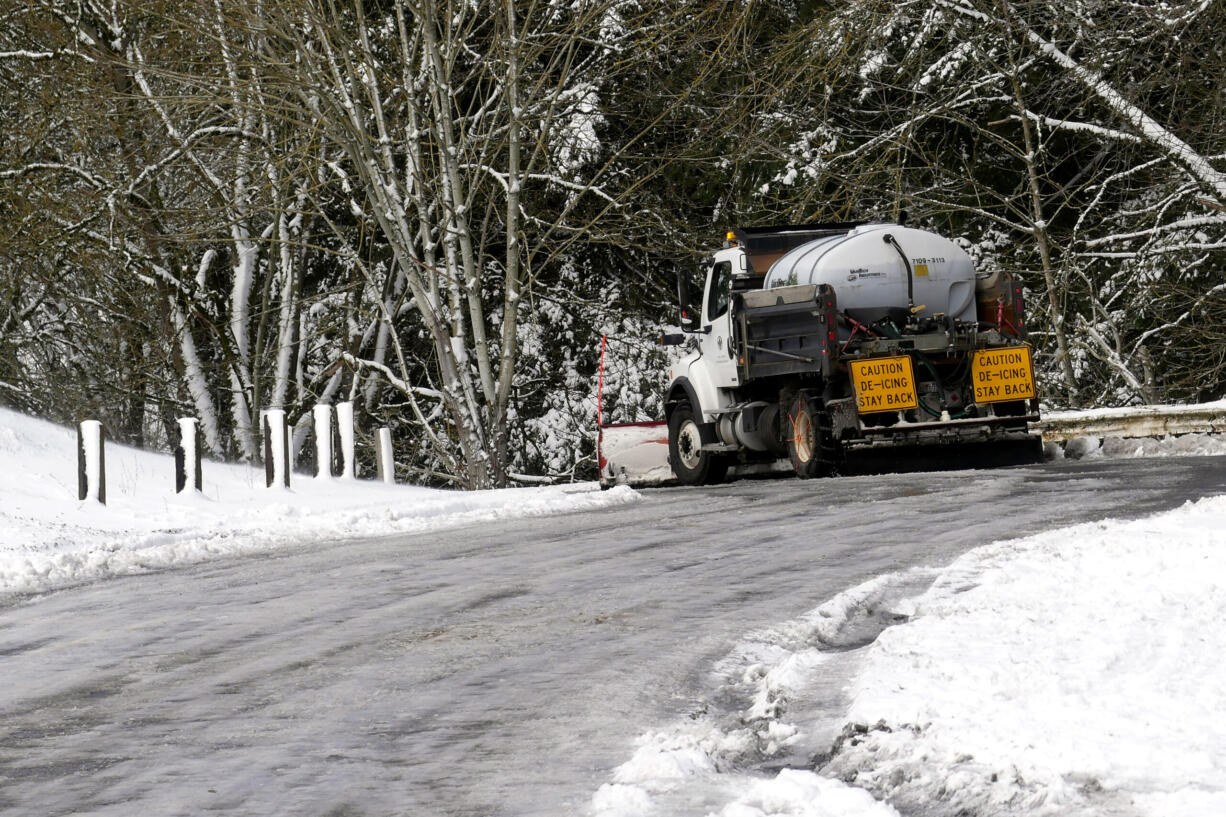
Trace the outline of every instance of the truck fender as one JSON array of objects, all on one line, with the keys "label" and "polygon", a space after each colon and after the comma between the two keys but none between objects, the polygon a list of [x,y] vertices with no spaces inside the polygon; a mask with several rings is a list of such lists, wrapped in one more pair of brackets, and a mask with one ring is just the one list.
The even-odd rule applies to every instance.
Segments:
[{"label": "truck fender", "polygon": [[[679,405],[687,403],[693,408],[696,419],[705,419],[702,405],[697,395],[696,389],[687,377],[682,376],[677,378],[670,387],[665,402],[665,422],[670,422],[674,409]],[[715,422],[699,422],[698,426],[703,444],[714,444],[718,442],[716,426]]]}]

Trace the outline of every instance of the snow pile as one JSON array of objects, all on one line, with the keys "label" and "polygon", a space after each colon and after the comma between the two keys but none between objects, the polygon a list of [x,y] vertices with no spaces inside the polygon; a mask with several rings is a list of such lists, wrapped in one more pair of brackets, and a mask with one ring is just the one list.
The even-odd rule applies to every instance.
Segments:
[{"label": "snow pile", "polygon": [[[838,596],[803,617],[771,629],[752,634],[715,668],[716,693],[708,704],[681,723],[640,737],[634,756],[615,770],[613,782],[599,788],[591,803],[594,817],[639,817],[644,814],[707,815],[714,817],[897,817],[898,811],[864,791],[802,767],[814,753],[826,702],[839,693],[846,674],[838,659],[842,651],[871,639],[884,627],[899,620],[893,606],[929,585],[938,572],[931,569],[914,569],[873,579]],[[764,778],[756,770],[764,766],[791,766]],[[731,711],[724,711],[724,701],[734,702]],[[839,683],[830,690],[832,678]]]},{"label": "snow pile", "polygon": [[294,473],[291,488],[265,488],[263,468],[204,462],[204,492],[175,495],[173,458],[109,443],[105,450],[107,504],[77,500],[77,432],[3,409],[0,414],[0,594],[41,591],[92,580],[292,546],[363,537],[420,532],[461,525],[602,508],[638,501],[639,495],[625,486],[602,492],[593,484],[472,492],[448,491],[342,479],[316,479]]},{"label": "snow pile", "polygon": [[651,814],[707,814],[717,817],[900,817],[895,809],[877,801],[868,792],[807,770],[787,768],[768,778],[737,771],[738,758],[748,754],[747,731],[727,733],[697,726],[643,737],[635,756],[616,770],[614,782],[601,787],[592,799],[592,811],[600,817],[640,817]]},{"label": "snow pile", "polygon": [[716,669],[715,692],[694,714],[669,728],[643,736],[635,754],[593,798],[591,812],[599,817],[622,817],[650,813],[715,817],[807,817],[811,815],[1079,815],[1130,814],[1151,817],[1226,814],[1226,698],[1226,518],[1226,497],[1217,497],[1139,521],[1088,524],[979,548],[942,570],[918,569],[876,578],[779,627],[749,635]]},{"label": "snow pile", "polygon": [[846,722],[862,726],[847,732],[824,771],[868,789],[907,810],[924,805],[926,813],[1045,814],[1134,813],[1153,816],[1226,813],[1226,726],[1216,714],[1226,710],[1226,584],[1226,496],[1141,521],[1087,525],[981,548],[959,559],[918,599],[910,622],[885,630],[867,652],[864,668],[853,686]]}]

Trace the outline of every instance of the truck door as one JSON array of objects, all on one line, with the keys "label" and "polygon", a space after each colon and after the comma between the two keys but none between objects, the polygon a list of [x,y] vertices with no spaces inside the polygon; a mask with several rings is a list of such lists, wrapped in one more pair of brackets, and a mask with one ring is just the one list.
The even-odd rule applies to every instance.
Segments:
[{"label": "truck door", "polygon": [[700,341],[703,362],[713,385],[720,388],[734,387],[738,385],[737,365],[732,342],[732,325],[730,313],[732,271],[732,261],[722,260],[714,263],[710,272],[703,307],[703,334]]}]

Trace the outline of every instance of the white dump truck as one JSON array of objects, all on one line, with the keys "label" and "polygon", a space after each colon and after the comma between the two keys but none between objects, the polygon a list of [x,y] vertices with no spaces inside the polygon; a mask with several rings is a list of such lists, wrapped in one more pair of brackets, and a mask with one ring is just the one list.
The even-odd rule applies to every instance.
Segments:
[{"label": "white dump truck", "polygon": [[708,263],[701,304],[691,304],[679,275],[682,334],[664,336],[661,342],[692,347],[669,371],[663,422],[601,426],[598,450],[602,485],[676,480],[687,485],[718,482],[732,470],[765,470],[787,459],[800,478],[837,474],[857,452],[940,446],[943,453],[974,448],[996,452],[993,462],[1033,462],[1042,458],[1041,437],[1030,428],[1039,418],[1031,351],[1026,338],[1021,286],[1005,271],[977,274],[971,259],[955,242],[931,232],[891,223],[844,223],[735,229]]}]

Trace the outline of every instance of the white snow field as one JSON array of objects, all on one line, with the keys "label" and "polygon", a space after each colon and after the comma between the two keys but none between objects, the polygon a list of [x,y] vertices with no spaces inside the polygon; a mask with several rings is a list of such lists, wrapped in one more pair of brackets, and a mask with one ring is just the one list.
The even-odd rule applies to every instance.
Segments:
[{"label": "white snow field", "polygon": [[[1143,815],[1155,817],[1226,814],[1226,618],[1226,496],[1135,521],[1103,521],[979,547],[944,568],[920,568],[884,575],[850,589],[794,620],[751,634],[711,670],[711,709],[643,733],[637,749],[593,795],[585,811],[596,817],[642,817],[698,814],[713,817],[873,817],[884,815]],[[638,501],[640,495],[625,487],[602,492],[589,485],[466,493],[294,475],[292,489],[265,489],[261,470],[208,462],[203,496],[175,496],[170,457],[108,445],[108,506],[76,501],[76,432],[9,412],[0,412],[0,596],[21,604],[20,596],[116,576],[338,539],[424,531],[485,520],[590,510]],[[1141,456],[1222,453],[1219,440],[1189,436],[1167,441],[1076,443],[1069,456]]]},{"label": "white snow field", "polygon": [[266,488],[263,468],[208,462],[203,463],[203,492],[174,493],[174,458],[114,444],[105,445],[107,504],[77,500],[77,438],[75,430],[0,409],[0,594],[44,591],[117,575],[137,573],[310,543],[424,531],[488,520],[535,516],[594,509],[637,501],[639,496],[626,487],[602,492],[595,483],[493,491],[464,492],[385,484],[370,480],[318,479],[294,473],[290,488]]}]

